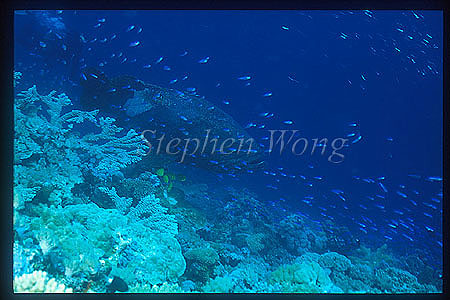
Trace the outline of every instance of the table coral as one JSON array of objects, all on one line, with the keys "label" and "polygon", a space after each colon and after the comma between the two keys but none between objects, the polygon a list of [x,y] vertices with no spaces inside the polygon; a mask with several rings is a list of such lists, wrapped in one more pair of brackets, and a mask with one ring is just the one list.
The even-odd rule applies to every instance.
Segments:
[{"label": "table coral", "polygon": [[[18,196],[20,208],[38,195],[40,201],[57,205],[61,203],[71,204],[74,198],[72,192],[73,187],[83,181],[83,173],[90,173],[103,180],[119,172],[123,168],[142,159],[147,147],[135,131],[130,129],[125,135],[120,135],[122,129],[114,125],[115,120],[111,118],[97,118],[98,110],[88,112],[76,110],[65,112],[72,103],[70,99],[64,94],[57,95],[54,90],[44,97],[38,93],[35,85],[29,89],[18,94],[14,102],[15,131],[14,140],[14,191]],[[81,132],[74,129],[76,124],[84,123],[88,121],[99,131],[81,135]]]}]

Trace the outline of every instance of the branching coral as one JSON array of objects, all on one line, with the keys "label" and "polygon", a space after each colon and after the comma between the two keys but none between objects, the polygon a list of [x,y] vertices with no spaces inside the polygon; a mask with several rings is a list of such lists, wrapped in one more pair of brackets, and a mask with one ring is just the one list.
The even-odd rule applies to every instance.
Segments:
[{"label": "branching coral", "polygon": [[53,278],[49,278],[46,272],[40,271],[35,271],[30,274],[24,274],[19,277],[15,277],[13,285],[14,287],[14,292],[19,293],[72,293],[72,288],[66,288],[64,284],[59,283]]},{"label": "branching coral", "polygon": [[[114,125],[114,118],[97,118],[98,110],[89,112],[74,110],[62,113],[72,102],[65,94],[56,95],[55,91],[50,92],[47,96],[41,96],[37,91],[37,87],[33,87],[18,94],[14,101],[15,123],[14,156],[14,168],[15,192],[18,196],[21,208],[25,202],[32,200],[40,192],[49,202],[57,205],[62,201],[73,202],[72,188],[77,184],[82,182],[83,173],[90,172],[101,180],[116,174],[123,168],[141,159],[147,148],[137,133],[133,130],[128,131],[125,135],[119,135],[122,129]],[[73,128],[75,124],[87,122],[92,123],[98,132],[82,135]]]},{"label": "branching coral", "polygon": [[159,200],[156,196],[152,194],[142,198],[138,205],[130,209],[129,215],[131,218],[143,220],[148,227],[156,231],[167,233],[174,236],[178,233],[178,229],[176,221],[175,216],[167,214],[168,209],[160,205]]},{"label": "branching coral", "polygon": [[101,133],[93,133],[86,135],[81,139],[80,150],[84,150],[94,162],[89,164],[89,166],[95,176],[102,178],[106,178],[118,173],[121,169],[131,164],[141,160],[148,147],[143,142],[142,138],[132,129],[122,136],[117,136],[123,129],[114,124],[115,120],[109,117],[105,118],[100,117],[96,126],[101,129]]},{"label": "branching coral", "polygon": [[121,194],[132,195],[134,199],[140,199],[150,194],[152,194],[164,196],[162,185],[160,180],[157,175],[147,171],[141,174],[136,178],[125,178],[121,179],[121,184],[116,186],[117,192]]},{"label": "branching coral", "polygon": [[132,207],[132,198],[118,196],[116,189],[99,186],[101,190],[111,197],[120,213],[113,209],[102,209],[93,203],[81,204],[81,199],[74,197],[72,190],[74,186],[85,181],[85,175],[91,174],[102,182],[116,174],[121,176],[121,169],[141,159],[147,148],[137,133],[133,129],[122,135],[122,128],[115,125],[115,120],[107,117],[97,117],[98,110],[87,112],[76,110],[66,111],[71,102],[65,94],[57,95],[54,91],[42,97],[34,86],[18,95],[15,100],[15,173],[14,206],[17,211],[22,211],[26,203],[36,199],[31,210],[40,217],[17,215],[14,221],[30,228],[21,239],[31,239],[41,248],[44,256],[57,256],[67,277],[71,279],[73,274],[82,274],[86,277],[103,272],[107,264],[113,273],[130,283],[157,284],[166,281],[173,281],[183,274],[186,265],[176,238],[177,224],[174,216],[167,214],[167,208],[163,207],[153,193],[140,199],[136,206]]},{"label": "branching coral", "polygon": [[120,197],[117,193],[114,187],[110,189],[104,187],[100,187],[100,190],[106,193],[113,201],[118,209],[124,214],[125,214],[134,221],[145,223],[145,226],[154,231],[159,232],[166,233],[172,236],[176,236],[178,233],[178,227],[175,216],[167,213],[168,209],[160,204],[160,199],[153,194],[150,194],[141,198],[135,207],[131,207],[132,202],[131,198]]},{"label": "branching coral", "polygon": [[122,197],[118,195],[116,190],[114,186],[110,189],[106,187],[99,187],[99,189],[103,192],[107,194],[114,203],[117,209],[123,214],[129,213],[128,212],[133,200],[132,198]]},{"label": "branching coral", "polygon": [[28,90],[19,94],[15,101],[15,110],[14,169],[15,193],[19,203],[18,208],[22,207],[24,203],[33,199],[39,191],[45,192],[51,200],[71,198],[71,188],[76,184],[81,182],[80,160],[74,151],[63,144],[69,129],[64,129],[59,119],[55,115],[61,116],[62,107],[70,104],[70,100],[64,95],[55,96],[55,91],[46,96],[40,96],[37,92],[36,87],[34,86]]}]

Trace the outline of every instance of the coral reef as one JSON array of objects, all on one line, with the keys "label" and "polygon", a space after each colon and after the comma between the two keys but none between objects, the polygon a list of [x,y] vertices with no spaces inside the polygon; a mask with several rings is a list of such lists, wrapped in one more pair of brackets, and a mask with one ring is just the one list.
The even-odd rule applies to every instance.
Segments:
[{"label": "coral reef", "polygon": [[13,273],[16,277],[28,273],[32,273],[32,261],[35,254],[36,256],[36,251],[28,247],[25,247],[17,242],[14,242],[13,251]]},{"label": "coral reef", "polygon": [[216,278],[209,280],[209,281],[203,288],[203,292],[210,293],[228,293],[233,292],[233,288],[235,287],[235,284],[230,276],[217,276]]},{"label": "coral reef", "polygon": [[162,187],[159,177],[157,175],[147,171],[142,173],[136,178],[121,178],[117,185],[118,193],[130,195],[135,199],[141,199],[149,194],[149,191],[153,191],[160,199],[164,199],[168,195]]},{"label": "coral reef", "polygon": [[117,192],[114,186],[110,189],[106,187],[101,186],[100,188],[99,186],[99,190],[103,192],[113,201],[116,208],[123,214],[127,214],[133,201],[133,198],[121,197],[117,194]]},{"label": "coral reef", "polygon": [[157,285],[137,284],[134,286],[130,288],[129,293],[179,293],[183,292],[183,291],[179,285],[175,283],[176,284],[167,283],[169,282],[164,282],[164,283]]},{"label": "coral reef", "polygon": [[152,194],[140,199],[142,200],[136,205],[138,206],[130,208],[129,217],[136,220],[140,220],[140,222],[145,222],[146,226],[154,231],[158,231],[162,233],[166,233],[171,236],[176,236],[178,233],[178,227],[176,221],[175,216],[166,213],[169,209],[159,204],[159,199],[154,196],[156,195]]},{"label": "coral reef", "polygon": [[[148,147],[143,142],[138,134],[132,130],[121,136],[117,135],[123,130],[114,124],[114,119],[101,117],[97,118],[98,110],[87,112],[76,110],[63,113],[66,108],[72,104],[70,99],[64,94],[56,95],[55,90],[45,97],[38,94],[36,85],[29,89],[18,94],[14,103],[15,130],[14,147],[14,192],[17,196],[19,209],[36,197],[39,202],[46,202],[54,204],[71,204],[74,198],[72,191],[74,186],[83,182],[83,174],[90,173],[103,180],[119,173],[122,168],[140,160]],[[101,132],[91,132],[80,137],[80,133],[75,130],[75,126],[87,121]]]},{"label": "coral reef", "polygon": [[14,277],[14,292],[19,293],[72,293],[72,288],[66,288],[64,284],[60,284],[53,278],[49,278],[46,272],[40,271],[35,271],[29,274],[24,274],[19,277]]},{"label": "coral reef", "polygon": [[186,259],[187,264],[186,275],[199,281],[204,282],[208,280],[211,276],[213,274],[214,268],[219,261],[219,257],[216,251],[212,248],[198,248],[189,250],[183,255]]},{"label": "coral reef", "polygon": [[283,243],[289,253],[296,256],[312,251],[320,253],[324,252],[326,248],[326,244],[327,240],[326,235],[320,228],[316,228],[309,223],[305,217],[297,214],[290,214],[281,220],[278,226],[277,231],[279,235],[279,238]]},{"label": "coral reef", "polygon": [[[128,282],[139,282],[153,284],[174,280],[183,274],[185,267],[185,262],[179,245],[174,236],[166,232],[156,231],[150,227],[146,226],[147,222],[143,222],[130,219],[114,209],[100,209],[94,203],[86,204],[72,205],[61,208],[39,206],[35,211],[41,216],[32,220],[30,226],[30,237],[35,239],[50,262],[51,269],[64,273],[69,282],[81,278],[88,280],[93,276],[106,278],[110,271],[112,275],[120,276]],[[57,256],[59,260],[51,261],[51,255]],[[93,289],[101,289],[101,283],[97,288],[94,284]],[[45,251],[41,245],[45,245]]]},{"label": "coral reef", "polygon": [[150,195],[142,202],[150,205],[150,209],[140,208],[150,214],[148,218],[141,218],[138,207],[133,215],[126,215],[115,209],[101,209],[95,203],[85,204],[69,205],[62,207],[40,205],[33,207],[32,218],[21,214],[16,215],[17,223],[28,229],[22,232],[16,245],[15,257],[17,274],[29,269],[30,261],[22,252],[23,245],[27,244],[27,247],[39,249],[41,260],[33,262],[35,267],[40,266],[56,274],[64,274],[67,283],[75,287],[76,292],[83,291],[83,287],[94,278],[97,278],[90,288],[99,292],[104,291],[107,276],[116,274],[131,284],[135,282],[147,284],[153,284],[175,280],[182,275],[185,269],[185,261],[181,253],[181,248],[175,237],[177,230],[177,224],[173,216],[165,214],[167,210],[158,204],[154,196]]},{"label": "coral reef", "polygon": [[265,245],[264,245],[263,241],[265,237],[265,234],[261,233],[255,233],[257,234],[252,234],[247,236],[246,240],[249,250],[254,253],[257,253],[264,249]]},{"label": "coral reef", "polygon": [[326,293],[331,291],[335,292],[333,284],[326,269],[321,268],[317,262],[311,261],[310,262],[302,261],[304,262],[281,266],[271,274],[271,283],[278,285],[281,292],[320,293]]},{"label": "coral reef", "polygon": [[[93,203],[82,203],[90,200],[76,197],[73,192],[75,186],[84,182],[87,175],[95,176],[98,183],[114,176],[121,176],[120,170],[127,166],[140,160],[146,148],[139,136],[132,129],[120,137],[122,129],[114,125],[114,119],[101,117],[97,118],[98,111],[85,112],[76,110],[63,112],[72,102],[63,94],[57,96],[55,91],[46,96],[40,96],[35,86],[19,94],[15,101],[15,117],[16,127],[14,172],[15,185],[14,189],[15,227],[17,239],[15,246],[15,267],[19,274],[39,266],[54,274],[64,274],[66,282],[78,291],[83,291],[86,284],[96,278],[90,289],[103,292],[108,276],[116,274],[130,283],[156,284],[177,279],[186,269],[180,246],[175,237],[178,231],[175,216],[166,213],[168,209],[160,205],[159,198],[155,197],[156,189],[147,189],[146,196],[134,199],[135,194],[120,197],[115,187],[100,184],[98,188],[114,202],[116,209],[104,209]],[[30,249],[36,249],[40,254],[32,262],[23,252],[25,246]],[[75,130],[76,126],[87,122],[94,126],[95,131]]]},{"label": "coral reef", "polygon": [[409,254],[404,261],[405,265],[405,269],[412,274],[417,277],[419,283],[424,284],[431,284],[436,281],[439,277],[438,271],[434,269],[428,265],[423,261],[422,255]]},{"label": "coral reef", "polygon": [[335,252],[330,252],[324,254],[320,256],[318,262],[322,267],[327,268],[334,272],[343,272],[347,271],[350,267],[351,265],[351,261],[346,257]]},{"label": "coral reef", "polygon": [[398,269],[393,267],[388,267],[390,268],[380,269],[375,271],[375,286],[384,292],[391,293],[414,293],[437,292],[436,288],[433,288],[433,286],[425,286],[418,283],[417,278],[408,272],[403,270]]},{"label": "coral reef", "polygon": [[370,267],[374,269],[388,265],[398,267],[401,265],[400,261],[393,255],[391,250],[385,244],[380,247],[375,250],[375,251],[368,247],[362,246],[355,251],[357,254],[349,257],[356,262],[361,263],[366,263],[370,265]]},{"label": "coral reef", "polygon": [[237,293],[265,293],[273,291],[273,287],[268,283],[268,275],[270,272],[270,266],[260,258],[249,258],[242,261],[236,266],[231,268],[227,267],[221,271],[219,271],[220,274],[214,278],[209,280],[202,288],[202,292],[213,293],[226,293],[230,292]]},{"label": "coral reef", "polygon": [[[331,221],[318,222],[303,214],[272,209],[247,188],[224,186],[213,187],[195,181],[196,174],[191,174],[189,180],[176,181],[169,171],[153,165],[149,169],[137,165],[147,148],[134,130],[123,133],[112,118],[101,117],[98,110],[90,111],[70,110],[71,101],[66,95],[50,92],[46,97],[39,94],[34,86],[15,98],[14,181],[14,247],[13,252],[14,292],[106,292],[112,278],[117,278],[134,293],[178,293],[182,292],[235,293],[426,293],[442,291],[442,278],[427,264],[424,253],[411,253],[406,257],[397,256],[386,244],[380,247],[362,243],[348,232],[346,227],[339,227]],[[15,86],[22,74],[14,73]]]}]

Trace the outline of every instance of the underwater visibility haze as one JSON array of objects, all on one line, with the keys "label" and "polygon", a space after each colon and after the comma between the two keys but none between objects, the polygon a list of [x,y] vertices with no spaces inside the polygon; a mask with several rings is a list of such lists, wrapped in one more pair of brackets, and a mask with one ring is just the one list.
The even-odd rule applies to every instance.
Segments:
[{"label": "underwater visibility haze", "polygon": [[14,292],[139,293],[442,293],[443,247],[442,243],[443,19],[441,11],[262,11],[81,11],[20,11],[14,14],[14,236],[13,259]]}]

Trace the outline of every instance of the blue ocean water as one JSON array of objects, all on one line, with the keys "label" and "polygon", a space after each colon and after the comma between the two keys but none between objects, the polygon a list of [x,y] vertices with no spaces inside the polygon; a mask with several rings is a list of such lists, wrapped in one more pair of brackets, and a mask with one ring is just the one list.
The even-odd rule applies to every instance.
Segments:
[{"label": "blue ocean water", "polygon": [[[83,170],[70,192],[79,200],[63,202],[63,207],[93,203],[100,209],[120,210],[118,205],[107,204],[95,189],[102,184],[109,189],[115,186],[119,196],[132,198],[130,213],[140,199],[126,188],[145,171],[157,176],[168,193],[182,191],[184,201],[205,219],[194,235],[184,233],[183,223],[189,216],[176,197],[178,204],[167,206],[178,222],[177,239],[186,262],[185,271],[165,280],[123,279],[127,285],[177,283],[182,287],[194,283],[193,291],[224,291],[219,288],[213,289],[213,282],[228,292],[264,292],[279,291],[273,282],[276,270],[307,253],[337,253],[350,259],[353,265],[370,260],[384,244],[389,254],[371,267],[379,283],[378,270],[393,267],[409,272],[423,284],[432,285],[437,291],[441,289],[442,257],[442,111],[443,19],[440,11],[365,11],[17,11],[15,15],[15,71],[23,73],[16,86],[17,93],[36,85],[39,95],[46,95],[53,90],[67,95],[73,104],[69,109],[86,110],[99,109],[99,116],[116,118],[118,126],[138,133],[158,128],[158,134],[178,130],[195,139],[188,126],[182,128],[174,121],[199,124],[221,110],[239,125],[226,118],[225,125],[206,121],[205,129],[216,125],[221,131],[245,130],[262,148],[262,168],[251,168],[245,157],[237,165],[227,156],[222,162],[211,158],[206,166],[178,163],[164,159],[153,165],[138,161],[121,168],[123,174],[100,177]],[[97,282],[84,274],[80,280],[67,279],[68,257],[63,259],[61,270],[53,267],[33,225],[33,207],[48,204],[50,217],[52,197],[42,200],[43,188],[33,182],[26,168],[37,164],[28,160],[19,161],[16,176],[24,174],[15,187],[19,190],[39,186],[39,190],[17,210],[26,219],[18,225],[17,242],[20,247],[40,251],[41,260],[17,269],[19,274],[42,269],[75,290],[85,291],[87,283],[98,293],[108,285],[106,277],[114,273],[102,271],[105,278]],[[128,84],[103,86],[112,78],[125,75],[160,88],[178,90],[188,97],[204,98],[214,107],[190,119],[188,113],[173,106],[144,119],[128,114],[125,102],[140,91]],[[249,282],[246,290],[233,280],[234,287],[226,289],[217,277],[225,280],[235,267],[227,258],[231,255],[266,261],[270,266],[260,274],[272,278],[265,289]],[[344,292],[434,292],[433,288],[396,290],[388,285],[365,283],[364,287],[345,287],[329,266],[331,280],[336,288],[318,289],[299,287],[289,290],[280,281],[281,291]],[[217,252],[222,269],[210,266],[196,267],[195,251],[211,247]],[[240,239],[243,233],[247,236],[260,236],[264,250],[251,250],[250,238]],[[132,94],[98,103],[123,88]],[[79,155],[77,164],[88,169],[94,162]],[[285,150],[280,154],[278,138],[285,129]],[[290,233],[283,227],[293,215],[303,221],[292,221]],[[91,127],[74,125],[81,138]],[[240,252],[221,252],[224,246],[241,248]],[[298,230],[310,231],[314,238],[302,237]],[[44,193],[63,189],[55,184]],[[214,165],[223,168],[218,173]],[[346,147],[338,147],[345,140]]]}]

